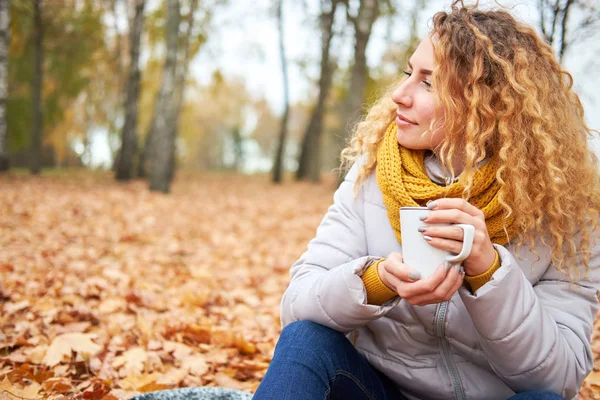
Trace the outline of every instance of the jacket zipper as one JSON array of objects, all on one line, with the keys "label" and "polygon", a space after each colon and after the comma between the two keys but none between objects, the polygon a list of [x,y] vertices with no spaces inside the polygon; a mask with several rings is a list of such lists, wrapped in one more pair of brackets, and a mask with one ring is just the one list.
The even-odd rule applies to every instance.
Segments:
[{"label": "jacket zipper", "polygon": [[439,303],[436,310],[435,321],[435,333],[439,340],[442,353],[445,363],[451,379],[454,390],[455,399],[460,400],[464,400],[465,398],[461,380],[451,355],[449,343],[445,338],[445,334],[444,323],[446,318],[448,306],[448,302]]}]

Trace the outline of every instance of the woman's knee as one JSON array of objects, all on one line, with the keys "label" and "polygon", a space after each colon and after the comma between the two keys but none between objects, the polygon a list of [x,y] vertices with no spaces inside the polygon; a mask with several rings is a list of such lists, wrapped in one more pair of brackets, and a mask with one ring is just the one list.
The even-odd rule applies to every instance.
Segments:
[{"label": "woman's knee", "polygon": [[332,351],[342,348],[350,344],[346,337],[341,333],[332,329],[311,321],[301,320],[292,323],[286,326],[282,331],[279,339],[278,346],[283,345],[293,345],[298,347],[315,349],[322,348]]}]

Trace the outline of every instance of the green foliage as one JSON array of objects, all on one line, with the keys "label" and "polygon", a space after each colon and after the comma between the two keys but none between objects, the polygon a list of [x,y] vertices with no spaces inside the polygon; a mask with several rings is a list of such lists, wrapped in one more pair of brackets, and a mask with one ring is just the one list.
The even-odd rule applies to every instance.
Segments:
[{"label": "green foliage", "polygon": [[[102,22],[102,8],[91,0],[84,0],[79,7],[64,5],[59,6],[55,3],[47,1],[42,3],[43,53],[43,89],[44,131],[48,132],[61,122],[65,112],[83,89],[89,84],[91,77],[85,73],[85,67],[91,63],[93,53],[98,47],[103,45],[104,29]],[[8,131],[10,151],[16,151],[29,145],[32,126],[31,84],[33,77],[34,38],[33,9],[29,2],[11,2],[11,44],[9,54],[9,68]]]},{"label": "green foliage", "polygon": [[8,97],[7,108],[7,114],[9,119],[8,132],[8,152],[15,152],[21,149],[28,148],[30,145],[30,137],[32,114],[32,105],[29,97],[16,95]]}]

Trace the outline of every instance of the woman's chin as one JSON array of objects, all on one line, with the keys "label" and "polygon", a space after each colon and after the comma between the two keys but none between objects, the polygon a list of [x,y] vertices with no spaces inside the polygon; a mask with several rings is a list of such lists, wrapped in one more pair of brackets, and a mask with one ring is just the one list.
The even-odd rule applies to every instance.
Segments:
[{"label": "woman's chin", "polygon": [[406,133],[398,131],[397,137],[397,141],[399,145],[405,148],[413,150],[426,150],[430,147],[425,144],[419,136],[415,137],[412,135],[407,135]]}]

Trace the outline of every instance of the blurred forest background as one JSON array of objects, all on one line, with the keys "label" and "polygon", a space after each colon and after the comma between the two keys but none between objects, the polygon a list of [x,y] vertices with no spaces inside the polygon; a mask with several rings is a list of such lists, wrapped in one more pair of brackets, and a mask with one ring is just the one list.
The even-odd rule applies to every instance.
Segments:
[{"label": "blurred forest background", "polygon": [[[297,179],[319,180],[320,173],[337,167],[339,151],[351,133],[351,128],[372,101],[397,79],[422,35],[433,12],[448,5],[440,1],[350,0],[308,0],[289,2],[284,7],[281,1],[177,0],[2,0],[0,39],[0,169],[29,168],[34,175],[44,168],[86,167],[112,169],[119,180],[147,178],[152,190],[167,192],[176,170],[226,170],[244,172],[272,172],[274,181],[279,181],[284,171],[294,172]],[[524,14],[555,49],[558,57],[575,73],[576,85],[590,115],[599,82],[586,73],[597,67],[599,8],[597,0],[541,0],[519,3],[518,16]],[[591,127],[600,128],[600,120],[589,120]]]},{"label": "blurred forest background", "polygon": [[[279,303],[289,280],[289,267],[303,252],[330,204],[339,178],[330,172],[338,166],[339,152],[367,107],[398,79],[434,12],[449,7],[449,0],[23,0],[0,0],[0,400],[22,398],[110,400],[128,399],[140,393],[180,387],[215,386],[254,391],[268,368],[280,330]],[[600,129],[600,111],[595,101],[600,89],[598,74],[600,42],[600,3],[596,0],[525,0],[509,5],[514,15],[532,24],[552,46],[564,66],[572,72],[591,128]],[[592,339],[595,364],[580,393],[580,399],[600,399],[600,322],[597,318]]]}]

